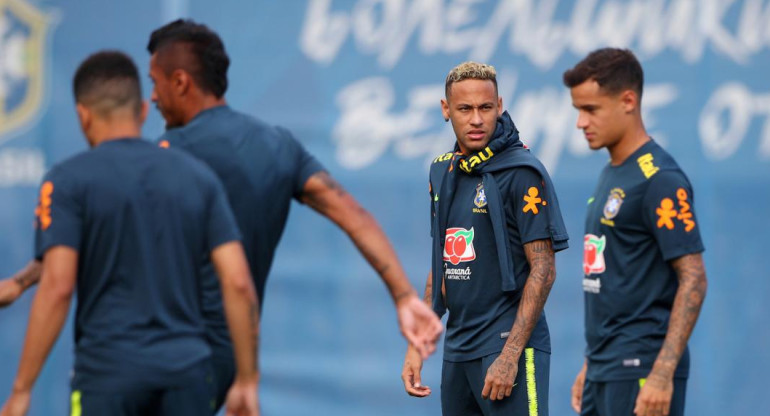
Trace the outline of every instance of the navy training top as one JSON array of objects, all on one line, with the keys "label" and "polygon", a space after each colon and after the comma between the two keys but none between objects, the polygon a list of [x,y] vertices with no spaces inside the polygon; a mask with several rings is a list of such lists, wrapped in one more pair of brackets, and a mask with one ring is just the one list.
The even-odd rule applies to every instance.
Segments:
[{"label": "navy training top", "polygon": [[92,150],[81,153],[53,167],[44,179],[37,211],[35,255],[42,260],[49,248],[62,245],[78,250],[77,305],[75,320],[75,358],[73,388],[90,390],[111,391],[137,388],[161,388],[188,383],[195,373],[189,373],[211,355],[206,341],[200,301],[201,281],[199,266],[203,255],[224,243],[239,240],[238,231],[221,185],[214,174],[202,164],[181,152],[163,150],[149,142],[138,139],[120,139],[102,143]]},{"label": "navy training top", "polygon": [[[518,310],[523,288],[508,292],[501,290],[501,277],[486,195],[481,175],[469,174],[453,169],[457,182],[448,217],[448,226],[444,233],[444,282],[446,286],[446,305],[449,312],[445,338],[444,361],[468,361],[501,351],[510,333]],[[515,268],[514,273],[518,281],[525,281],[531,270],[522,246],[532,241],[551,238],[547,216],[543,212],[543,180],[538,172],[530,168],[516,168],[493,172],[503,198],[509,247]],[[527,345],[550,353],[550,336],[544,312],[530,335]]]},{"label": "navy training top", "polygon": [[[212,168],[223,184],[238,225],[261,307],[263,300],[265,283],[273,260],[275,250],[285,226],[292,198],[299,199],[305,184],[310,176],[325,169],[285,128],[269,125],[251,116],[235,111],[224,105],[202,111],[185,126],[168,130],[159,140],[161,145],[182,149]],[[204,306],[210,340],[214,345],[229,345],[230,341],[223,313],[217,278],[210,264],[204,266],[205,281]]]},{"label": "navy training top", "polygon": [[[628,380],[647,377],[663,344],[678,283],[678,278],[669,261],[688,254],[698,253],[704,250],[694,212],[692,188],[690,182],[671,156],[651,139],[619,166],[606,165],[601,174],[598,185],[589,201],[585,225],[583,269],[584,273],[585,317],[588,368],[587,378],[596,381]],[[687,377],[689,370],[689,352],[685,350],[674,377]]]}]

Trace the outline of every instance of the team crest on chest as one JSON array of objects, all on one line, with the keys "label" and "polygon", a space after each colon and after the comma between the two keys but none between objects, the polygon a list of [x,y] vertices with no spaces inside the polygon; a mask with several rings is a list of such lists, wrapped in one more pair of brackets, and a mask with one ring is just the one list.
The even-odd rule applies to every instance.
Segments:
[{"label": "team crest on chest", "polygon": [[473,201],[475,206],[479,208],[484,208],[487,204],[487,199],[483,185],[483,183],[479,183],[476,188],[476,193]]},{"label": "team crest on chest", "polygon": [[624,200],[625,194],[623,190],[619,188],[612,189],[603,209],[603,214],[605,219],[610,220],[616,217],[620,210]]}]

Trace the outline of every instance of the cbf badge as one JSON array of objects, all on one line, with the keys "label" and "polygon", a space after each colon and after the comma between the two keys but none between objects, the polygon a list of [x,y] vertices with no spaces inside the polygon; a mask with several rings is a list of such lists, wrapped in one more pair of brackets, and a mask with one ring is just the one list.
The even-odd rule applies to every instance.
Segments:
[{"label": "cbf badge", "polygon": [[611,190],[611,191],[603,210],[603,214],[606,219],[610,220],[614,218],[618,213],[622,205],[625,194],[623,190],[619,188],[615,188]]},{"label": "cbf badge", "polygon": [[483,183],[479,183],[476,188],[476,194],[473,202],[478,208],[482,208],[487,205],[487,200],[483,186]]},{"label": "cbf badge", "polygon": [[4,139],[3,135],[26,125],[35,119],[41,108],[44,94],[43,82],[47,75],[44,70],[46,42],[52,19],[24,0],[0,0],[0,143]]}]

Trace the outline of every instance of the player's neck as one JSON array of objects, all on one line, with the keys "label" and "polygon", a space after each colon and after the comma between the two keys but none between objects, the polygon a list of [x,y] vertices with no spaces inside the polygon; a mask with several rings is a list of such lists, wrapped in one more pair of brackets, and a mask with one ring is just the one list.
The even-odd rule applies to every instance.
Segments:
[{"label": "player's neck", "polygon": [[206,110],[224,105],[227,105],[224,96],[218,98],[210,94],[201,94],[197,100],[193,100],[185,113],[186,115],[184,122],[185,126],[187,124],[200,113]]},{"label": "player's neck", "polygon": [[134,120],[119,120],[115,121],[109,121],[95,122],[87,136],[93,148],[105,142],[121,139],[130,138],[139,138],[141,135],[141,125]]},{"label": "player's neck", "polygon": [[646,143],[650,141],[650,137],[646,132],[643,125],[641,123],[634,128],[628,130],[624,136],[613,145],[607,147],[611,161],[611,165],[616,166],[620,165],[630,156]]}]

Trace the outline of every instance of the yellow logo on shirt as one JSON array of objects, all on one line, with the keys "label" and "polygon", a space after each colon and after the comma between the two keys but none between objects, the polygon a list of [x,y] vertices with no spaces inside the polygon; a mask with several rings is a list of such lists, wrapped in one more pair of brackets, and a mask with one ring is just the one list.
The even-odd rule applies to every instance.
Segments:
[{"label": "yellow logo on shirt", "polygon": [[641,156],[637,159],[638,164],[644,175],[647,180],[659,171],[659,167],[655,166],[653,163],[653,157],[651,153],[648,153]]},{"label": "yellow logo on shirt", "polygon": [[681,221],[685,228],[685,232],[689,232],[696,226],[688,199],[687,191],[683,188],[679,188],[676,193],[676,197],[678,201],[679,211],[674,209],[675,203],[671,198],[665,198],[661,200],[660,205],[656,210],[656,214],[658,215],[657,228],[664,228],[671,230],[675,229],[675,219]]},{"label": "yellow logo on shirt", "polygon": [[528,203],[523,207],[523,212],[526,213],[530,211],[536,215],[539,213],[538,204],[542,204],[542,206],[546,206],[547,202],[539,197],[539,192],[538,188],[533,186],[528,189],[528,194],[523,197],[524,202]]}]

